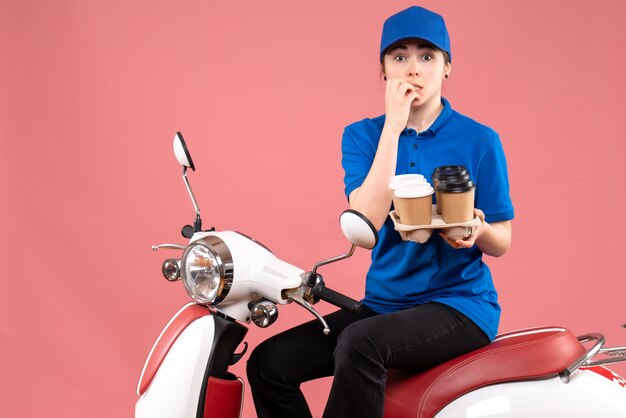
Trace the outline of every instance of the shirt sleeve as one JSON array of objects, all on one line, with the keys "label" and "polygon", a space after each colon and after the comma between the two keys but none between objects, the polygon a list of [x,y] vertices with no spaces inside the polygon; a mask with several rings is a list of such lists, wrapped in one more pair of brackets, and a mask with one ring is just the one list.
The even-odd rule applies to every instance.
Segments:
[{"label": "shirt sleeve", "polygon": [[511,220],[514,218],[514,210],[510,196],[507,165],[505,156],[501,141],[497,134],[480,161],[478,168],[476,182],[476,202],[475,206],[480,209],[485,213],[485,221],[490,223]]},{"label": "shirt sleeve", "polygon": [[351,192],[361,186],[369,172],[374,159],[375,153],[371,151],[371,147],[364,146],[357,141],[354,137],[349,126],[344,129],[342,140],[342,164],[344,171],[345,196],[349,198]]}]

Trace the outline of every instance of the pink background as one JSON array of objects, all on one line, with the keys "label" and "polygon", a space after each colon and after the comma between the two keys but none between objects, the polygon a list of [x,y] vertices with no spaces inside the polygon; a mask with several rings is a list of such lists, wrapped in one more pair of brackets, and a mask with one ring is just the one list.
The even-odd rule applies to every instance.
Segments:
[{"label": "pink background", "polygon": [[[8,417],[132,417],[137,379],[152,343],[168,319],[188,299],[180,283],[168,284],[160,275],[161,261],[173,252],[152,253],[151,243],[182,242],[180,227],[194,218],[170,145],[175,132],[183,131],[198,169],[190,175],[207,226],[239,230],[264,242],[281,258],[303,268],[347,250],[336,219],[345,207],[340,160],[340,140],[343,127],[354,120],[383,113],[383,92],[377,60],[380,31],[384,18],[411,4],[405,1],[344,2],[72,1],[0,1],[0,253],[2,269],[0,299],[0,415]],[[513,247],[504,258],[487,260],[494,273],[503,309],[501,331],[537,325],[565,325],[576,333],[603,332],[612,345],[626,344],[623,271],[626,200],[624,159],[626,35],[624,1],[422,1],[445,16],[452,37],[454,70],[443,91],[454,107],[500,132],[508,159],[515,212]],[[321,270],[330,285],[353,296],[360,297],[369,254],[361,249],[354,259]],[[287,306],[272,329],[251,328],[246,341],[252,346],[274,333],[311,318],[297,306]],[[330,379],[303,385],[315,415],[319,417],[327,395]],[[255,416],[247,390],[244,417]],[[245,377],[245,360],[233,369]],[[320,311],[330,312],[329,305],[319,304]]]}]

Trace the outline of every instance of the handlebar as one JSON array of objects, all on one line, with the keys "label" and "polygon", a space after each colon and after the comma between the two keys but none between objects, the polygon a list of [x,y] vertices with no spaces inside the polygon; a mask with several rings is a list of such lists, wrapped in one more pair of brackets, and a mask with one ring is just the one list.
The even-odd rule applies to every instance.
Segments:
[{"label": "handlebar", "polygon": [[331,289],[325,286],[320,293],[320,299],[332,304],[342,309],[355,313],[361,305],[361,302],[355,300],[338,292]]}]

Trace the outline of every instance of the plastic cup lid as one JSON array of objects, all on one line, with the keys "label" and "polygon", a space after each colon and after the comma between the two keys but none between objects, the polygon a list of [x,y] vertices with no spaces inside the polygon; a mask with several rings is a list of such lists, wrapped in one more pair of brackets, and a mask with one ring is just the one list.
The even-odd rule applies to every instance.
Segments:
[{"label": "plastic cup lid", "polygon": [[427,181],[423,175],[419,174],[405,174],[401,175],[398,175],[391,178],[388,187],[392,190],[397,189],[400,185],[408,183],[417,185],[418,184],[427,183]]},{"label": "plastic cup lid", "polygon": [[475,183],[469,179],[451,178],[453,179],[441,180],[437,188],[438,192],[460,193],[469,191],[475,189],[476,187]]},{"label": "plastic cup lid", "polygon": [[448,165],[444,166],[436,167],[432,174],[432,179],[440,179],[453,177],[457,177],[470,176],[465,166],[461,165]]},{"label": "plastic cup lid", "polygon": [[433,187],[428,183],[425,183],[416,185],[412,184],[404,184],[397,188],[394,193],[395,197],[406,198],[416,198],[428,196],[433,195],[434,191]]}]

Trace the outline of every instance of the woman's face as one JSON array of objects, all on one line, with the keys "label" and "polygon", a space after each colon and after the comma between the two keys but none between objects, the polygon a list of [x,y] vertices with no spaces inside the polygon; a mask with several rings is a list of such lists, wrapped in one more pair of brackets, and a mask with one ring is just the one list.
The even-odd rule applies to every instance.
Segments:
[{"label": "woman's face", "polygon": [[400,42],[394,46],[384,55],[383,66],[383,71],[388,81],[392,79],[402,79],[415,86],[418,96],[412,103],[412,107],[420,106],[432,100],[439,100],[441,93],[441,89],[445,74],[450,74],[451,64],[447,61],[443,52],[426,42],[419,40],[408,40]]}]

